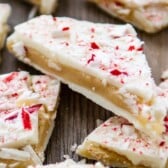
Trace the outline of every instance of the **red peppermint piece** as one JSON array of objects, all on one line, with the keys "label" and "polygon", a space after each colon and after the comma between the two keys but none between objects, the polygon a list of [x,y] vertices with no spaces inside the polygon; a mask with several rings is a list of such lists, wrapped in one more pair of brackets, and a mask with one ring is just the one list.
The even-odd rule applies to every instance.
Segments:
[{"label": "red peppermint piece", "polygon": [[119,76],[123,74],[124,75],[128,75],[128,73],[126,72],[122,72],[116,69],[115,69],[110,72],[110,73],[115,76]]},{"label": "red peppermint piece", "polygon": [[138,51],[143,51],[144,50],[143,47],[141,47],[136,50]]},{"label": "red peppermint piece", "polygon": [[168,117],[167,115],[164,119],[165,125],[164,124],[165,128],[165,132],[168,133]]},{"label": "red peppermint piece", "polygon": [[115,5],[119,7],[124,5],[120,2],[116,1],[115,4]]},{"label": "red peppermint piece", "polygon": [[132,51],[135,50],[135,46],[130,46],[128,49],[128,51]]},{"label": "red peppermint piece", "polygon": [[37,111],[41,108],[42,104],[36,104],[38,105],[34,105],[29,107],[24,108],[25,110],[26,111],[30,113],[31,114]]},{"label": "red peppermint piece", "polygon": [[23,79],[25,82],[28,78],[29,77],[24,77]]},{"label": "red peppermint piece", "polygon": [[165,141],[161,141],[159,145],[161,147],[165,145]]},{"label": "red peppermint piece", "polygon": [[17,118],[18,114],[17,112],[16,114],[14,114],[6,118],[5,121],[13,120]]},{"label": "red peppermint piece", "polygon": [[31,130],[32,128],[30,117],[29,113],[27,113],[24,109],[23,107],[21,115],[22,116],[22,120],[24,128],[24,129]]},{"label": "red peppermint piece", "polygon": [[101,126],[106,127],[110,126],[108,125],[110,124],[105,123]]},{"label": "red peppermint piece", "polygon": [[71,28],[67,27],[65,27],[61,29],[63,30],[61,31],[67,31]]},{"label": "red peppermint piece", "polygon": [[18,93],[14,93],[10,96],[15,97],[19,96],[18,95]]},{"label": "red peppermint piece", "polygon": [[14,72],[10,74],[3,80],[5,83],[8,83],[12,81],[18,74],[18,72]]},{"label": "red peppermint piece", "polygon": [[168,133],[168,125],[165,124],[164,127],[165,125],[165,132]]},{"label": "red peppermint piece", "polygon": [[167,115],[164,119],[165,122],[168,122],[168,117]]},{"label": "red peppermint piece", "polygon": [[35,85],[36,84],[41,84],[41,81],[36,81]]},{"label": "red peppermint piece", "polygon": [[91,48],[94,49],[99,49],[100,48],[95,42],[91,42]]},{"label": "red peppermint piece", "polygon": [[94,61],[95,55],[93,53],[91,57],[87,62],[88,64],[93,61]]}]

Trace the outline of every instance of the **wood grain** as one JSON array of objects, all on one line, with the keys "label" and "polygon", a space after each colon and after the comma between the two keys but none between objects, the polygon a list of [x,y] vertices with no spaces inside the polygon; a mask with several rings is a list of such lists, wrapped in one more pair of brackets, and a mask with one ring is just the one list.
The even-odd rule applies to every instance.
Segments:
[{"label": "wood grain", "polygon": [[[52,163],[63,160],[63,155],[68,154],[77,160],[78,158],[75,154],[70,151],[71,146],[75,143],[79,144],[83,141],[84,137],[96,127],[96,119],[100,119],[104,120],[113,114],[105,110],[87,99],[79,94],[72,92],[66,85],[62,85],[61,99],[55,126],[51,139],[46,152],[46,163]],[[167,68],[168,68],[168,29],[157,34],[151,35],[138,31],[140,38],[145,41],[145,52],[150,65],[152,69],[153,76],[158,84],[159,83],[160,77],[161,72]],[[76,18],[86,20],[105,23],[113,23],[117,24],[124,23],[120,21],[111,17],[107,14],[100,10],[92,4],[88,3],[84,0],[60,0],[59,4],[58,9],[55,13],[56,16],[67,16]],[[28,14],[31,8],[31,5],[26,4],[18,0],[0,0],[0,2],[7,2],[11,4],[13,8],[12,15],[9,22],[10,22],[11,28],[17,24],[27,20]],[[29,71],[34,74],[39,72],[28,66],[19,62],[10,54],[4,49],[1,53],[3,61],[0,67],[0,74],[20,69]]]}]

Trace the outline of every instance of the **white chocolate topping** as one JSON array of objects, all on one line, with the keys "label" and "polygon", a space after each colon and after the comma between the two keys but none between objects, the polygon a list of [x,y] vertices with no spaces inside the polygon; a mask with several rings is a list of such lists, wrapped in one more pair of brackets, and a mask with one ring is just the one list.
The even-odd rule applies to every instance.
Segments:
[{"label": "white chocolate topping", "polygon": [[59,163],[49,165],[41,166],[31,167],[33,166],[27,167],[30,168],[105,168],[102,164],[98,163],[97,163],[94,165],[88,164],[76,163],[72,160],[71,159],[67,159],[66,161]]},{"label": "white chocolate topping", "polygon": [[[168,146],[164,140],[162,140],[159,142],[154,142],[148,137],[143,134],[140,134],[134,127],[134,126],[124,119],[119,117],[112,117],[96,129],[85,139],[84,143],[80,146],[78,150],[84,150],[85,152],[85,146],[84,148],[85,143],[90,142],[88,143],[94,144],[95,143],[110,151],[110,150],[119,154],[122,156],[124,156],[134,164],[132,165],[143,165],[147,167],[158,168],[165,168],[168,156]],[[94,149],[92,152],[94,153]]]}]

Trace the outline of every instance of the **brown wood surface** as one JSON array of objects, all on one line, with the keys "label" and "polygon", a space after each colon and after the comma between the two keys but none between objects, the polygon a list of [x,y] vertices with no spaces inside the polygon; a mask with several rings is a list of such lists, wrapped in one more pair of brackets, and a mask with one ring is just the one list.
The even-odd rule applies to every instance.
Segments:
[{"label": "brown wood surface", "polygon": [[[56,120],[55,128],[52,135],[50,142],[46,151],[46,163],[51,163],[63,160],[63,155],[68,154],[77,160],[78,158],[75,154],[70,151],[71,146],[75,143],[79,144],[83,141],[84,137],[96,127],[96,119],[104,120],[113,114],[105,110],[92,102],[88,100],[84,97],[72,91],[66,86],[62,85],[60,105],[58,110],[58,114]],[[140,38],[145,41],[145,52],[150,65],[152,69],[153,76],[158,84],[160,78],[161,72],[167,68],[168,68],[168,29],[157,34],[151,35],[138,31]],[[86,0],[60,0],[59,5],[55,14],[57,16],[64,16],[75,17],[75,18],[93,21],[105,23],[124,23],[120,21],[111,17],[105,13],[100,10],[92,4],[86,2]],[[13,8],[12,15],[9,22],[12,28],[19,23],[27,20],[28,14],[32,6],[24,3],[18,0],[0,0],[0,2],[7,2],[11,4]],[[29,71],[34,74],[39,72],[28,66],[17,61],[8,51],[4,49],[1,53],[2,57],[2,62],[0,68],[0,72],[1,74],[20,69]]]}]

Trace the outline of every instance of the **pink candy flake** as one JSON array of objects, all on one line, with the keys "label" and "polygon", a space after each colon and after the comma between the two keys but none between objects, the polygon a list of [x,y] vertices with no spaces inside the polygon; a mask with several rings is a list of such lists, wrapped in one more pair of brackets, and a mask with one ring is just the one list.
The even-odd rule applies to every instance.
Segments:
[{"label": "pink candy flake", "polygon": [[93,53],[91,57],[87,62],[88,64],[93,61],[94,61],[95,56],[96,57]]},{"label": "pink candy flake", "polygon": [[125,83],[123,79],[120,80],[120,81],[123,85]]},{"label": "pink candy flake", "polygon": [[115,49],[118,50],[119,50],[119,46],[116,46]]},{"label": "pink candy flake", "polygon": [[122,72],[116,69],[113,70],[109,72],[111,73],[111,74],[115,76],[119,76],[123,74],[124,75],[128,75],[128,73],[126,72]]},{"label": "pink candy flake", "polygon": [[114,131],[117,131],[117,128],[116,127],[111,129]]},{"label": "pink candy flake", "polygon": [[159,96],[164,97],[167,95],[164,93],[160,93]]},{"label": "pink candy flake", "polygon": [[108,127],[110,125],[106,123],[105,123],[101,126],[104,127]]},{"label": "pink candy flake", "polygon": [[67,31],[71,28],[67,27],[65,27],[61,29],[63,30],[61,31]]},{"label": "pink candy flake", "polygon": [[141,155],[144,153],[141,151],[138,153]]},{"label": "pink candy flake", "polygon": [[95,42],[91,42],[91,48],[94,49],[99,49],[100,48]]},{"label": "pink candy flake", "polygon": [[93,28],[91,28],[91,32],[94,33],[95,31],[95,29]]},{"label": "pink candy flake", "polygon": [[104,144],[108,144],[108,141],[103,141]]},{"label": "pink candy flake", "polygon": [[53,17],[53,21],[57,21],[57,18],[55,17]]}]

